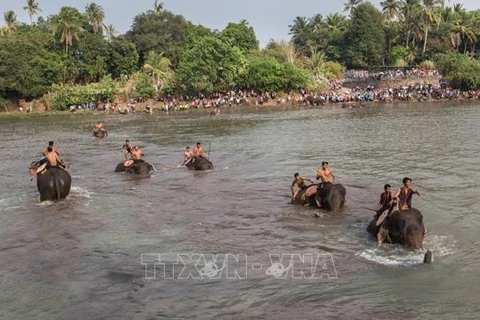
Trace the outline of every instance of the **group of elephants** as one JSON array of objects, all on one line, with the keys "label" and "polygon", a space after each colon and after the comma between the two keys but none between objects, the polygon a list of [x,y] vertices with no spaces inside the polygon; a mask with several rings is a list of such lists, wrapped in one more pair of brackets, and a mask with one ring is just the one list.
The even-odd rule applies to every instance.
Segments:
[{"label": "group of elephants", "polygon": [[[405,210],[393,210],[384,221],[379,224],[375,219],[371,221],[367,229],[368,232],[377,237],[379,243],[384,242],[397,243],[413,249],[423,248],[423,241],[425,234],[425,228],[423,222],[423,216],[417,209],[411,209]],[[292,200],[292,204],[299,204],[303,205],[306,201],[311,208],[320,208],[335,212],[340,210],[345,204],[346,189],[340,184],[325,183],[316,185],[316,192],[312,195],[305,197],[304,196],[308,188],[299,191]],[[37,185],[40,195],[40,201],[54,201],[65,198],[69,194],[71,186],[71,177],[67,170],[54,167],[36,175],[37,179]],[[115,172],[124,172],[137,175],[147,175],[155,170],[153,166],[144,160],[128,160],[118,164],[115,169]],[[192,170],[209,170],[213,169],[213,165],[207,157],[199,157],[192,161],[187,162],[186,167]],[[94,131],[94,136],[98,138],[105,138],[109,134],[104,130],[100,131]],[[425,258],[425,262],[430,262],[431,258],[431,254],[428,250]],[[30,170],[35,170],[33,162]],[[131,161],[130,165],[127,161]]]},{"label": "group of elephants", "polygon": [[[61,168],[53,167],[47,169],[40,173],[34,174],[39,167],[38,161],[33,161],[30,166],[30,170],[31,174],[36,176],[37,180],[37,187],[40,194],[40,201],[56,201],[67,197],[70,192],[71,186],[71,177],[68,171]],[[126,160],[118,164],[114,171],[117,172],[124,172],[135,175],[143,176],[147,176],[155,170],[154,166],[143,160]],[[185,166],[187,169],[200,171],[213,170],[213,163],[206,157],[198,157],[193,161],[189,161]],[[106,130],[94,130],[93,135],[97,138],[102,139],[108,137],[108,134]]]},{"label": "group of elephants", "polygon": [[[426,230],[423,221],[423,216],[419,210],[411,208],[406,210],[394,209],[388,214],[387,218],[382,221],[373,219],[367,227],[367,231],[378,239],[379,244],[386,242],[400,244],[408,248],[415,249],[422,249]],[[346,188],[340,184],[325,183],[310,186],[297,192],[291,202],[292,204],[307,205],[314,208],[320,208],[331,211],[338,211],[345,205]],[[432,259],[432,253],[428,249],[424,257],[424,262],[430,263]],[[309,191],[313,186],[314,193],[309,196],[305,196]],[[391,206],[395,206],[394,202]]]}]

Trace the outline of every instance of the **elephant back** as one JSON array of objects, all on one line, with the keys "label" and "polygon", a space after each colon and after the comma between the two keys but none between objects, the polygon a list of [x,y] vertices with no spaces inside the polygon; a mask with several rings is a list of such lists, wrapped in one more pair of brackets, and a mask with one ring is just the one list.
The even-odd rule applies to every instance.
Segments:
[{"label": "elephant back", "polygon": [[50,201],[54,201],[65,198],[69,194],[71,187],[71,176],[66,170],[58,168],[49,168],[42,174],[37,175],[37,187],[40,194],[40,200],[43,201],[49,200]]}]

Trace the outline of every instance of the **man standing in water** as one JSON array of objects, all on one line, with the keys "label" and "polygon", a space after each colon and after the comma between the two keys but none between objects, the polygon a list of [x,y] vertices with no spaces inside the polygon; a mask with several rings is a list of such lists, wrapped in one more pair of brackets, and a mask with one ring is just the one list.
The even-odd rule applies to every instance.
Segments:
[{"label": "man standing in water", "polygon": [[413,194],[420,196],[420,193],[416,190],[411,189],[411,187],[412,179],[405,177],[403,180],[403,187],[397,190],[397,191],[394,196],[394,198],[398,198],[399,202],[400,210],[407,210],[412,208],[412,200]]},{"label": "man standing in water", "polygon": [[335,184],[336,182],[336,178],[333,173],[329,168],[329,163],[325,161],[323,162],[322,163],[322,167],[315,172],[317,173],[316,180],[321,179],[322,183],[320,187],[321,189],[325,183],[331,183]]}]

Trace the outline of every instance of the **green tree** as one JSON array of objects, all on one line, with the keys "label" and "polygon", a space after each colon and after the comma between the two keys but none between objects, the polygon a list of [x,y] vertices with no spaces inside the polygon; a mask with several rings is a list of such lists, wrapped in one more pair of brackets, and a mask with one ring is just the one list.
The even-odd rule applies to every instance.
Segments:
[{"label": "green tree", "polygon": [[189,25],[183,16],[174,14],[166,10],[161,10],[160,12],[152,11],[140,14],[135,17],[131,29],[126,33],[127,38],[136,44],[140,57],[140,65],[144,64],[147,55],[149,51],[162,52],[171,61],[174,66],[177,66],[182,54],[185,43],[187,39]]},{"label": "green tree", "polygon": [[209,93],[216,92],[224,92],[230,89],[237,84],[239,80],[246,71],[247,61],[241,50],[237,47],[233,47],[217,38],[213,37],[204,37],[191,48],[185,50],[178,68],[176,72],[176,82],[182,91],[195,94],[199,92]]},{"label": "green tree", "polygon": [[18,33],[11,37],[0,37],[0,92],[4,92],[8,98],[18,99],[23,98],[30,99],[38,97],[47,92],[51,85],[59,81],[62,68],[60,56],[56,52],[51,49],[51,44],[54,40],[53,35],[39,30],[32,29],[31,31]]},{"label": "green tree", "polygon": [[382,64],[385,53],[386,46],[385,35],[382,24],[383,18],[382,13],[369,2],[360,5],[354,10],[350,26],[345,35],[345,53],[344,60],[349,68],[368,68],[371,66],[377,66]]},{"label": "green tree", "polygon": [[30,23],[32,26],[33,22],[33,16],[38,14],[38,13],[42,11],[39,6],[38,2],[37,2],[34,0],[27,0],[27,5],[23,7],[23,10],[27,11],[28,14],[30,19]]},{"label": "green tree", "polygon": [[225,29],[220,33],[220,39],[225,42],[227,42],[233,46],[236,46],[245,54],[252,50],[258,50],[259,44],[253,28],[249,26],[247,20],[243,20],[238,23],[229,23]]},{"label": "green tree", "polygon": [[435,64],[439,71],[447,81],[452,88],[464,90],[476,90],[480,89],[480,63],[479,61],[462,54],[449,52],[451,53],[436,55]]},{"label": "green tree", "polygon": [[108,44],[108,56],[106,61],[108,73],[112,75],[113,78],[117,79],[123,76],[128,76],[134,73],[137,69],[139,57],[135,44],[125,39],[119,38],[115,38]]},{"label": "green tree", "polygon": [[145,64],[143,68],[146,73],[149,74],[154,82],[155,89],[157,92],[160,91],[167,82],[168,81],[173,79],[174,72],[171,68],[171,63],[168,58],[164,57],[162,53],[158,53],[151,51],[147,56]]}]

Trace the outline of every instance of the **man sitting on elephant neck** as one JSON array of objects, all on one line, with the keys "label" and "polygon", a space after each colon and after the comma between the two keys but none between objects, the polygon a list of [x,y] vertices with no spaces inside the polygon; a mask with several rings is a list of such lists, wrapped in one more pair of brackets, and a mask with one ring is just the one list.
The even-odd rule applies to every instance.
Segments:
[{"label": "man sitting on elephant neck", "polygon": [[391,185],[387,183],[384,187],[384,191],[380,196],[380,200],[378,204],[378,209],[376,210],[376,214],[374,215],[374,219],[377,219],[384,211],[389,209],[391,207],[393,196],[392,198]]},{"label": "man sitting on elephant neck", "polygon": [[420,196],[420,193],[416,190],[411,189],[411,187],[412,179],[405,177],[403,181],[404,186],[397,190],[397,191],[394,196],[394,199],[398,198],[399,200],[400,210],[407,210],[412,208],[412,200],[413,194]]},{"label": "man sitting on elephant neck", "polygon": [[189,146],[188,147],[187,145],[186,150],[184,153],[184,165],[186,165],[193,160],[194,156],[194,154],[191,150]]},{"label": "man sitting on elephant neck", "polygon": [[321,179],[322,182],[320,188],[322,188],[324,184],[328,183],[332,183],[335,184],[336,182],[336,178],[333,173],[329,168],[329,163],[325,161],[323,162],[322,163],[322,167],[315,172],[317,173],[316,180]]},{"label": "man sitting on elephant neck", "polygon": [[95,129],[93,130],[98,131],[105,131],[103,124],[101,121],[98,121],[96,125],[95,124]]},{"label": "man sitting on elephant neck", "polygon": [[200,157],[204,157],[208,158],[208,155],[205,154],[202,147],[200,142],[197,142],[196,146],[195,146],[193,151],[194,155],[196,158]]},{"label": "man sitting on elephant neck", "polygon": [[140,161],[144,155],[141,149],[138,148],[138,146],[134,146],[131,153],[132,159],[136,161]]},{"label": "man sitting on elephant neck", "polygon": [[127,160],[128,158],[128,154],[131,154],[133,149],[133,147],[130,141],[128,140],[129,139],[125,140],[125,143],[122,148],[122,152],[124,156],[124,159]]},{"label": "man sitting on elephant neck", "polygon": [[54,142],[53,141],[49,141],[49,143],[47,148],[44,149],[42,153],[45,157],[49,152],[48,151],[48,147],[49,147],[52,147],[53,150],[58,156],[59,152],[58,154],[58,149],[54,146]]},{"label": "man sitting on elephant neck", "polygon": [[[313,184],[315,183],[313,181],[309,179],[299,175],[299,173],[295,173],[294,175],[294,179],[291,185],[292,199],[295,199],[296,196],[300,191],[308,188],[305,183],[305,181],[309,181],[312,185]],[[298,188],[295,192],[294,189],[295,183],[298,187]],[[301,200],[305,200],[304,198]]]}]

